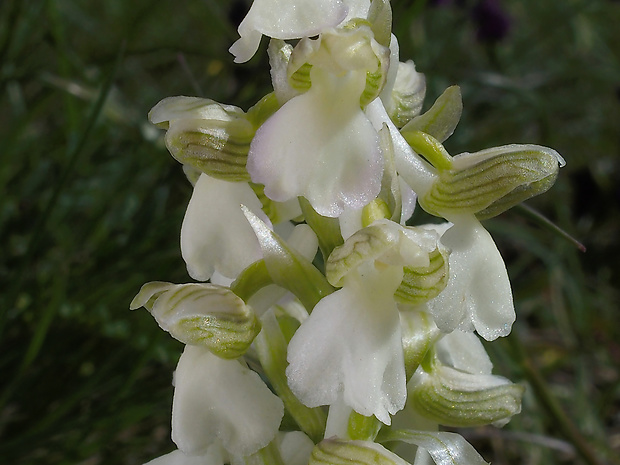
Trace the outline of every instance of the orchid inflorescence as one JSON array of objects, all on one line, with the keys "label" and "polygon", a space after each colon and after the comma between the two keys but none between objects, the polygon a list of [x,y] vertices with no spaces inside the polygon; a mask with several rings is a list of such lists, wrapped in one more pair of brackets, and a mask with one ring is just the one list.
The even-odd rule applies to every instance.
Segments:
[{"label": "orchid inflorescence", "polygon": [[[488,341],[510,334],[515,315],[510,284],[502,257],[480,220],[492,217],[551,187],[564,160],[554,150],[536,145],[509,145],[451,156],[443,146],[460,119],[463,104],[458,86],[449,87],[425,113],[421,113],[426,81],[411,61],[400,62],[397,38],[391,33],[392,11],[388,0],[256,0],[239,28],[240,38],[230,48],[236,62],[246,62],[256,53],[263,35],[270,38],[268,50],[273,90],[247,111],[197,97],[167,97],[149,112],[150,122],[166,130],[165,143],[194,186],[181,231],[181,249],[192,284],[145,283],[130,308],[145,307],[165,331],[186,345],[174,375],[172,438],[178,450],[149,462],[153,465],[226,464],[312,465],[325,464],[423,464],[484,464],[484,460],[462,436],[439,428],[505,424],[520,410],[523,387],[492,373],[492,364],[478,336]],[[447,221],[430,224],[410,225],[416,201],[427,213]]]}]

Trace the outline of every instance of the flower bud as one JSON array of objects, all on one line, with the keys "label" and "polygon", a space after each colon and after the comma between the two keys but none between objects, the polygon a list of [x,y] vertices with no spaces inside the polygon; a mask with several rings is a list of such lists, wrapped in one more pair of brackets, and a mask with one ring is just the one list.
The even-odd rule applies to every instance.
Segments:
[{"label": "flower bud", "polygon": [[229,181],[250,181],[246,168],[247,154],[256,129],[240,108],[228,105],[223,105],[211,100],[191,97],[169,97],[160,102],[149,112],[149,118],[152,123],[168,130],[165,137],[166,145],[173,157],[183,164],[188,164],[213,177]]},{"label": "flower bud", "polygon": [[467,373],[447,366],[435,365],[430,373],[422,370],[418,371],[410,381],[409,399],[417,412],[426,417],[442,425],[456,427],[468,427],[479,426],[493,423],[506,424],[513,415],[521,411],[521,400],[524,390],[523,386],[515,384],[500,376]]},{"label": "flower bud", "polygon": [[253,310],[228,288],[212,284],[194,283],[178,285],[160,282],[152,282],[144,285],[129,307],[135,309],[144,306],[153,316],[161,327],[179,341],[189,345],[205,346],[217,356],[227,359],[237,358],[245,353],[260,330],[261,325]]},{"label": "flower bud", "polygon": [[404,460],[377,443],[366,441],[348,441],[335,438],[330,439],[325,439],[315,446],[311,454],[308,465],[338,465],[342,464],[371,465],[409,465]]},{"label": "flower bud", "polygon": [[385,104],[385,106],[390,118],[399,129],[404,126],[420,113],[426,93],[426,83],[424,74],[417,72],[413,60],[405,62],[399,62],[395,82],[389,99]]},{"label": "flower bud", "polygon": [[549,148],[535,145],[523,145],[513,144],[493,148],[474,153],[464,153],[453,157],[451,168],[439,171],[438,177],[429,190],[418,198],[421,206],[429,213],[442,217],[462,213],[473,213],[480,219],[496,216],[524,200],[542,193],[549,189],[554,183],[560,167],[565,163],[562,157],[555,151]]}]

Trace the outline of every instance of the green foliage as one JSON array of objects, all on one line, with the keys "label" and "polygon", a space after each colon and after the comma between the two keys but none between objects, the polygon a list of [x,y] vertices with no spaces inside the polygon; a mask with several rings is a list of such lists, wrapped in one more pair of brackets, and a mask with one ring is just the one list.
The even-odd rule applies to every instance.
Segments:
[{"label": "green foliage", "polygon": [[[236,37],[235,27],[249,7],[249,1],[197,0],[160,1],[6,0],[0,3],[0,185],[2,189],[0,212],[0,455],[5,463],[42,464],[140,464],[174,447],[169,438],[171,377],[181,346],[160,330],[147,312],[128,312],[129,302],[145,281],[188,282],[178,243],[179,229],[191,189],[179,166],[166,152],[161,133],[148,124],[146,114],[155,103],[169,95],[196,95],[247,109],[271,90],[265,53],[242,65],[234,65],[227,50]],[[452,154],[512,143],[539,144],[556,148],[567,161],[554,188],[529,203],[588,246],[587,254],[513,210],[486,223],[507,261],[515,292],[518,317],[514,332],[501,347],[489,346],[499,373],[528,384],[523,412],[502,430],[482,428],[470,440],[492,463],[577,463],[612,460],[620,451],[620,328],[618,312],[620,269],[619,123],[620,119],[620,3],[604,0],[507,0],[500,3],[510,19],[510,31],[499,41],[479,41],[474,2],[393,1],[393,27],[400,40],[402,60],[413,58],[429,85],[425,110],[448,85],[460,85],[464,104],[463,119],[445,146]]]}]

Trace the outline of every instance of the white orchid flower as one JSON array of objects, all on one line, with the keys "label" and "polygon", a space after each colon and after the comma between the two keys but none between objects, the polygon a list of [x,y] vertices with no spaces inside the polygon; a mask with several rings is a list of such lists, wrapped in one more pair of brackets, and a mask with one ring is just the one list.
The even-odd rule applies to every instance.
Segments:
[{"label": "white orchid flower", "polygon": [[347,17],[348,9],[344,1],[340,0],[254,0],[248,13],[238,28],[240,38],[231,46],[229,51],[235,56],[235,62],[242,63],[251,59],[258,49],[262,35],[278,39],[296,39],[314,36],[329,28],[337,26]]},{"label": "white orchid flower", "polygon": [[256,195],[247,183],[239,182],[234,183],[219,180],[202,174],[196,184],[184,218],[181,230],[181,250],[190,276],[199,281],[205,281],[211,278],[215,271],[229,278],[234,278],[246,267],[261,257],[259,244],[240,207],[242,203],[267,223],[271,224],[261,208],[262,206]]},{"label": "white orchid flower", "polygon": [[368,74],[376,73],[373,84],[381,87],[389,60],[389,50],[375,42],[369,27],[362,26],[351,30],[325,32],[316,40],[303,39],[297,46],[290,59],[289,72],[301,69],[306,63],[310,65],[308,90],[290,99],[258,129],[250,147],[247,168],[253,181],[265,185],[265,194],[273,200],[281,202],[299,196],[305,196],[320,215],[337,218],[345,208],[361,208],[375,198],[380,189],[383,163],[377,132],[361,108],[362,102],[368,93]]},{"label": "white orchid flower", "polygon": [[283,403],[265,384],[257,373],[250,370],[239,360],[225,360],[216,356],[207,349],[197,346],[187,346],[180,359],[174,378],[175,391],[173,400],[172,423],[172,438],[179,449],[188,455],[202,455],[208,452],[209,448],[218,441],[230,455],[244,456],[249,455],[264,447],[274,439],[283,415]]},{"label": "white orchid flower", "polygon": [[328,261],[328,279],[332,284],[343,288],[322,299],[296,333],[289,344],[287,377],[292,390],[303,403],[311,407],[336,403],[340,398],[349,406],[364,416],[374,415],[385,424],[390,424],[390,416],[404,407],[406,397],[404,364],[399,315],[393,295],[403,279],[403,266],[424,266],[429,264],[429,253],[436,249],[437,237],[434,232],[405,228],[393,222],[382,220],[354,234],[342,246],[335,249]]},{"label": "white orchid flower", "polygon": [[474,330],[486,340],[491,341],[499,337],[508,335],[516,318],[510,283],[504,262],[491,236],[473,215],[464,215],[443,233],[441,241],[451,252],[449,258],[450,277],[446,287],[437,297],[428,303],[430,311],[438,327],[444,332],[451,332],[457,328],[467,331]]}]

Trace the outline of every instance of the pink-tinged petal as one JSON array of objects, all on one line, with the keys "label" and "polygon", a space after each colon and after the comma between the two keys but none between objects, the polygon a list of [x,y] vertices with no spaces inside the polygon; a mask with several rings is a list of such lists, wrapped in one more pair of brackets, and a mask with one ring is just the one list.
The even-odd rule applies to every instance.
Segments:
[{"label": "pink-tinged petal", "polygon": [[383,163],[377,132],[360,108],[359,99],[365,85],[365,73],[351,72],[344,77],[336,77],[325,71],[312,68],[312,88],[305,93],[291,99],[259,128],[251,144],[247,167],[253,181],[265,185],[265,194],[273,200],[282,202],[298,196],[306,197],[318,213],[324,216],[337,217],[347,208],[361,208],[375,198],[380,191]]}]

